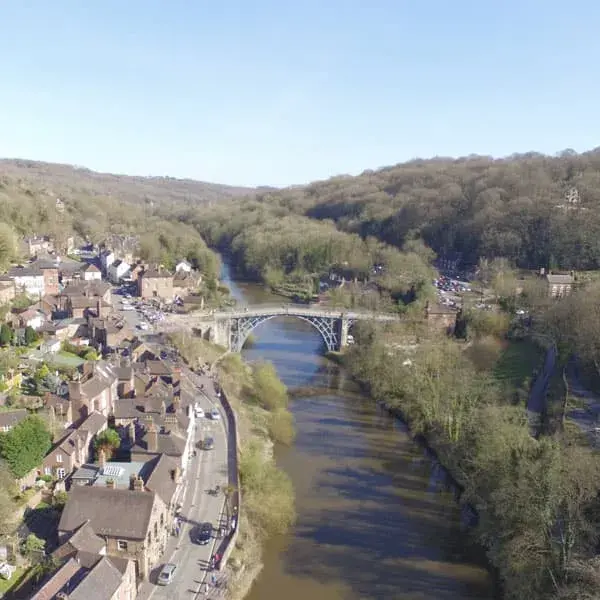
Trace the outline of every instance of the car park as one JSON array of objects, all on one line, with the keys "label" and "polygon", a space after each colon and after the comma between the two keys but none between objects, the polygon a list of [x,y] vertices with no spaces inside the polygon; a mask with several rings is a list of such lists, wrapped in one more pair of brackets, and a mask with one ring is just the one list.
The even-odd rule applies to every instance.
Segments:
[{"label": "car park", "polygon": [[162,568],[158,576],[157,583],[159,585],[168,585],[173,581],[174,577],[177,567],[174,563],[166,563]]}]

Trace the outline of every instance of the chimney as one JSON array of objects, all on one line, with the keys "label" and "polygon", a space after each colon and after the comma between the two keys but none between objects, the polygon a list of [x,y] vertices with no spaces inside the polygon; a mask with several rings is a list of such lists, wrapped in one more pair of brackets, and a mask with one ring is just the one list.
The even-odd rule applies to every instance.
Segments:
[{"label": "chimney", "polygon": [[131,422],[128,429],[128,433],[129,439],[132,445],[134,445],[136,440],[136,436],[135,425],[133,422]]},{"label": "chimney", "polygon": [[130,475],[129,484],[129,489],[132,491],[136,489],[136,485],[137,475],[133,474]]},{"label": "chimney", "polygon": [[171,471],[172,479],[174,482],[178,482],[180,478],[181,474],[181,471],[179,467],[177,466]]},{"label": "chimney", "polygon": [[147,436],[147,447],[148,451],[153,452],[158,452],[158,430],[155,424],[151,424],[148,429]]},{"label": "chimney", "polygon": [[100,467],[104,467],[106,463],[106,454],[105,449],[101,448],[98,453],[98,462],[100,466]]},{"label": "chimney", "polygon": [[181,377],[181,369],[177,367],[172,369],[172,373],[171,378],[173,387],[179,386]]},{"label": "chimney", "polygon": [[111,478],[106,480],[106,487],[110,489],[115,489],[115,483],[114,479]]},{"label": "chimney", "polygon": [[98,298],[96,305],[96,309],[97,315],[100,319],[103,315],[102,312],[102,302],[100,298]]},{"label": "chimney", "polygon": [[81,381],[77,380],[78,381],[68,381],[68,391],[70,400],[81,400],[82,395],[81,392]]},{"label": "chimney", "polygon": [[137,476],[133,482],[134,490],[135,491],[144,491],[144,482],[142,478],[138,476]]},{"label": "chimney", "polygon": [[173,396],[172,403],[173,411],[177,412],[179,411],[181,406],[180,397],[177,393]]}]

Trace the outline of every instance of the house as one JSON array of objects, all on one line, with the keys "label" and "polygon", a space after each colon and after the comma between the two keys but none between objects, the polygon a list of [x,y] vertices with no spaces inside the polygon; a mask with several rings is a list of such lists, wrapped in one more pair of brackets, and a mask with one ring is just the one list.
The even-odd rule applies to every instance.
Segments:
[{"label": "house", "polygon": [[31,257],[34,257],[40,254],[51,252],[54,250],[54,245],[51,239],[47,236],[35,236],[30,238],[25,238],[24,243],[24,250],[27,255]]},{"label": "house", "polygon": [[112,301],[111,285],[107,282],[97,280],[88,282],[82,281],[70,283],[62,291],[61,298],[66,298],[74,296],[99,297],[107,303],[111,305]]},{"label": "house", "polygon": [[10,269],[7,274],[14,282],[16,292],[26,294],[38,298],[42,297],[45,293],[45,281],[44,276],[41,270],[34,266],[24,266],[20,265]]},{"label": "house", "polygon": [[58,294],[59,290],[59,272],[58,265],[55,261],[39,259],[30,264],[31,266],[40,270],[44,278],[44,294]]},{"label": "house", "polygon": [[0,279],[0,305],[5,305],[11,303],[14,299],[16,295],[15,283],[13,279],[12,279],[7,276],[2,276]]},{"label": "house", "polygon": [[131,462],[116,462],[106,461],[102,453],[100,453],[99,462],[94,464],[85,464],[75,471],[71,478],[71,485],[76,486],[92,485],[106,487],[109,481],[116,488],[128,489],[132,477],[146,479],[147,466],[150,462],[129,461]]},{"label": "house", "polygon": [[551,298],[558,298],[566,296],[572,292],[575,282],[574,272],[564,274],[558,274],[549,273],[546,275],[546,279],[548,287],[548,293]]},{"label": "house", "polygon": [[96,411],[107,417],[112,413],[117,397],[118,379],[115,366],[103,361],[93,362],[84,363],[82,373],[77,375],[76,379],[68,383],[69,397],[73,404],[74,419],[82,418]]},{"label": "house", "polygon": [[82,279],[87,282],[94,281],[100,281],[102,278],[102,273],[100,269],[95,265],[91,263],[84,265],[81,269]]},{"label": "house", "polygon": [[30,308],[13,316],[16,326],[21,328],[30,327],[37,331],[46,321],[46,315],[38,309]]},{"label": "house", "polygon": [[122,260],[118,259],[113,262],[108,268],[108,278],[112,283],[117,284],[121,282],[122,278],[128,274],[130,270],[130,265],[126,262]]},{"label": "house", "polygon": [[134,332],[127,324],[120,314],[115,313],[100,318],[92,317],[88,317],[88,325],[91,342],[97,347],[103,349],[120,347],[123,342],[128,339],[134,337]]},{"label": "house", "polygon": [[192,267],[186,260],[182,260],[176,265],[175,270],[176,273],[182,272],[189,273],[192,271]]},{"label": "house", "polygon": [[168,302],[172,301],[174,295],[173,280],[173,276],[167,271],[160,267],[156,269],[150,268],[142,272],[138,278],[138,295],[143,299],[156,298]]},{"label": "house", "polygon": [[106,557],[106,542],[94,532],[89,522],[85,522],[71,536],[66,536],[63,544],[52,553],[52,557],[59,566],[31,598],[31,600],[48,600],[52,598],[74,600],[91,600],[95,599],[118,600],[134,600],[137,596],[135,565],[133,561],[117,557]]},{"label": "house", "polygon": [[110,558],[115,557],[135,561],[138,578],[146,579],[154,566],[158,564],[165,549],[173,522],[175,505],[181,490],[181,473],[175,463],[168,456],[159,456],[151,461],[152,467],[145,480],[141,475],[132,474],[127,488],[117,487],[113,478],[107,477],[104,485],[75,485],[71,489],[58,526],[59,540],[64,545],[82,525],[88,524],[95,533],[105,541],[105,553]]},{"label": "house", "polygon": [[143,263],[139,262],[132,265],[129,272],[128,276],[133,282],[137,282],[140,276],[144,271],[146,267]]},{"label": "house", "polygon": [[61,347],[61,341],[58,337],[54,336],[49,336],[42,341],[40,345],[40,350],[45,353],[56,353],[60,351]]},{"label": "house", "polygon": [[62,425],[65,429],[73,424],[73,404],[70,399],[65,397],[56,395],[51,393],[46,393],[43,401],[44,407],[49,416],[51,422],[56,422]]},{"label": "house", "polygon": [[29,414],[27,410],[23,409],[18,410],[0,411],[0,432],[5,433],[9,431],[15,426],[25,419]]},{"label": "house", "polygon": [[181,298],[183,298],[197,291],[202,279],[201,275],[199,273],[193,272],[180,271],[175,273],[173,280],[174,294]]},{"label": "house", "polygon": [[55,476],[59,479],[63,479],[69,475],[76,469],[90,460],[92,456],[92,445],[94,437],[107,427],[107,417],[97,412],[92,412],[79,426],[67,430],[65,434],[51,449],[42,462],[43,474]]},{"label": "house", "polygon": [[109,250],[104,250],[100,255],[100,260],[103,272],[108,272],[109,267],[116,261],[116,257],[113,251]]}]

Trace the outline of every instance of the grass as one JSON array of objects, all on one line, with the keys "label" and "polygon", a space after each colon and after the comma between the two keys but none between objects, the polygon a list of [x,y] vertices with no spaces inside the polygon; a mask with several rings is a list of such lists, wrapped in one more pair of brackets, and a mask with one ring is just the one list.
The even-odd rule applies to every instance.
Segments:
[{"label": "grass", "polygon": [[0,577],[0,594],[5,594],[15,588],[20,584],[26,571],[25,567],[17,567],[10,580],[6,580]]},{"label": "grass", "polygon": [[507,343],[505,348],[502,350],[493,370],[495,378],[499,381],[507,383],[516,388],[523,387],[528,380],[531,380],[534,370],[539,369],[542,363],[544,356],[543,350],[535,343],[529,340],[524,340],[520,341],[511,341]]},{"label": "grass", "polygon": [[465,352],[475,365],[477,369],[490,371],[496,380],[514,389],[527,388],[535,370],[540,368],[544,357],[544,351],[534,342],[530,340],[514,341],[501,340],[493,337],[487,337],[475,341]]},{"label": "grass", "polygon": [[72,353],[62,350],[55,354],[52,358],[52,362],[60,366],[69,367],[77,367],[85,362],[85,361],[78,356]]}]

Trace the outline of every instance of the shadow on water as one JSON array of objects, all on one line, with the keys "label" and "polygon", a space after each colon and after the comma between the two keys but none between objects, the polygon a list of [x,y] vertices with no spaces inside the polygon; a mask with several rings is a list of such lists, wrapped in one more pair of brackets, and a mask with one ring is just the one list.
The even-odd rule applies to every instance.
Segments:
[{"label": "shadow on water", "polygon": [[[481,564],[482,550],[474,550],[461,527],[460,511],[448,486],[445,472],[413,441],[402,423],[377,409],[374,403],[364,396],[343,370],[323,357],[323,345],[319,334],[308,324],[291,317],[269,320],[255,330],[253,347],[243,350],[244,358],[251,361],[270,360],[292,393],[290,406],[296,420],[297,438],[292,448],[277,448],[276,459],[290,476],[295,486],[298,518],[295,528],[286,536],[272,540],[265,549],[265,567],[248,596],[249,600],[309,600],[409,599],[413,600],[458,599],[490,599],[494,597],[491,579]],[[244,287],[245,302],[254,303],[251,284]],[[269,301],[261,290],[261,301]]]}]

